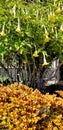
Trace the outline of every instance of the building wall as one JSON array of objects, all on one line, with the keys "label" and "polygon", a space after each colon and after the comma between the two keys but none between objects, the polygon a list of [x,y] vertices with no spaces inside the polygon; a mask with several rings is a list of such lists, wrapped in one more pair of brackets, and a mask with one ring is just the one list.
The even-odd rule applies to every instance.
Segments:
[{"label": "building wall", "polygon": [[56,84],[59,80],[60,78],[60,74],[58,66],[59,66],[59,59],[55,59],[52,63],[51,66],[50,66],[45,69],[42,79],[43,77],[44,85],[47,86],[48,86],[52,84]]},{"label": "building wall", "polygon": [[[59,59],[55,59],[52,63],[51,66],[47,67],[44,72],[42,76],[42,79],[45,86],[48,86],[52,84],[55,84],[59,81],[60,77],[59,69],[57,69],[59,64]],[[28,73],[27,68],[23,68],[22,66],[20,73],[21,74],[19,74],[17,69],[13,67],[7,66],[8,65],[4,62],[6,61],[2,62],[4,63],[4,65],[8,70],[10,75],[12,76],[13,80],[13,81],[17,82],[21,82],[22,84],[23,80],[25,84],[27,84],[29,79],[29,71]],[[0,69],[0,76],[5,77],[3,76],[7,76],[8,78],[8,76],[5,71],[1,66]],[[37,85],[39,85],[39,81],[37,78]],[[12,82],[10,78],[9,77],[10,82]]]}]

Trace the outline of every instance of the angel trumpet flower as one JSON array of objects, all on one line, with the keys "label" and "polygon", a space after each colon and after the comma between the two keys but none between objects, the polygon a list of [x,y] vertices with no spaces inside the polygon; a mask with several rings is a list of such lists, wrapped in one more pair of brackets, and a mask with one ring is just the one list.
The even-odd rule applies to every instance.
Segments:
[{"label": "angel trumpet flower", "polygon": [[58,9],[56,9],[55,13],[57,13],[57,14],[62,12],[61,7],[60,9],[60,4],[59,2]]},{"label": "angel trumpet flower", "polygon": [[18,23],[17,27],[16,32],[20,32],[20,20],[18,16]]},{"label": "angel trumpet flower", "polygon": [[45,41],[46,43],[50,41],[50,37],[47,35],[46,34]]},{"label": "angel trumpet flower", "polygon": [[55,14],[53,10],[53,13],[50,9],[50,14],[48,14],[48,19],[51,21],[53,21],[55,17]]},{"label": "angel trumpet flower", "polygon": [[45,35],[49,35],[49,34],[46,28],[45,29]]},{"label": "angel trumpet flower", "polygon": [[53,26],[51,32],[54,33],[54,31]]},{"label": "angel trumpet flower", "polygon": [[56,2],[59,0],[54,0],[54,6],[56,6]]},{"label": "angel trumpet flower", "polygon": [[63,25],[61,25],[60,28],[60,32],[63,32]]},{"label": "angel trumpet flower", "polygon": [[54,5],[56,5],[55,1],[56,2],[55,0],[54,0]]},{"label": "angel trumpet flower", "polygon": [[54,0],[54,7],[57,7],[56,1]]},{"label": "angel trumpet flower", "polygon": [[62,12],[63,10],[63,5],[62,7]]},{"label": "angel trumpet flower", "polygon": [[16,3],[13,8],[13,9],[14,19],[16,15]]},{"label": "angel trumpet flower", "polygon": [[33,57],[39,57],[37,49],[33,54]]},{"label": "angel trumpet flower", "polygon": [[46,59],[45,54],[43,54],[43,62],[42,66],[46,66],[50,64],[46,61]]},{"label": "angel trumpet flower", "polygon": [[4,22],[1,33],[0,34],[1,36],[5,36],[6,35],[4,31],[5,27],[5,23]]}]

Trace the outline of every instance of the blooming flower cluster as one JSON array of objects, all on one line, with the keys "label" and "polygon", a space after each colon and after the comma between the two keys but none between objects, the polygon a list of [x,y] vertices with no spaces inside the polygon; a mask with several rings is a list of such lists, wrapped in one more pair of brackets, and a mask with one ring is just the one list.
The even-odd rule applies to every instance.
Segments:
[{"label": "blooming flower cluster", "polygon": [[48,93],[44,95],[45,94],[41,94],[37,89],[33,91],[33,89],[28,87],[28,86],[16,83],[6,86],[0,85],[0,129],[13,130],[42,130],[40,129],[47,130],[62,130],[63,128],[63,99],[59,97],[56,97],[56,95],[49,95]]}]

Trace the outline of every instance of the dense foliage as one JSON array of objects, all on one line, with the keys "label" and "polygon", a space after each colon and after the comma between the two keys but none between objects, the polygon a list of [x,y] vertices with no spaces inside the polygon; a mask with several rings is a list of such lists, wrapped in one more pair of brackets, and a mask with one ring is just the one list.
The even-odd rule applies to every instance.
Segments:
[{"label": "dense foliage", "polygon": [[[42,65],[44,65],[43,62],[43,56],[45,55],[47,59],[48,62],[50,62],[54,59],[52,58],[58,57],[62,62],[63,56],[62,57],[63,53],[63,0],[47,0],[46,2],[43,0],[32,0],[34,1],[28,0],[31,2],[26,2],[26,0],[0,0],[0,65],[3,66],[1,63],[5,58],[5,60],[9,66],[13,65],[15,68],[18,64],[20,68],[21,66],[26,66],[29,73],[29,81],[31,81],[31,79],[35,79],[35,73],[39,71],[39,73],[40,73]],[[20,69],[18,70],[20,73]],[[34,82],[33,80],[32,82]]]},{"label": "dense foliage", "polygon": [[[14,52],[14,53],[19,52],[19,54],[21,54],[23,61],[23,56],[25,59],[25,54],[29,57],[30,55],[32,59],[32,55],[35,57],[40,57],[41,52],[42,53],[46,53],[42,51],[47,51],[45,52],[49,55],[50,59],[53,53],[56,57],[56,55],[60,57],[63,52],[62,48],[62,44],[63,38],[62,40],[63,32],[63,23],[62,19],[63,11],[63,5],[62,0],[58,1],[59,0],[53,1],[53,0],[46,2],[45,6],[44,3],[45,2],[39,2],[33,3],[35,2],[29,3],[27,3],[23,0],[23,2],[19,0],[17,1],[8,0],[4,1],[5,0],[1,1],[0,2],[0,55],[5,55],[10,53],[10,55]],[[9,59],[11,57],[9,56],[8,56]],[[60,51],[57,50],[59,49]],[[1,61],[1,56],[0,59]],[[30,58],[29,60],[31,60]]]},{"label": "dense foliage", "polygon": [[[4,86],[0,84],[0,129],[3,130],[35,130],[63,130],[63,98],[59,97],[55,97],[57,96],[54,94],[53,95],[45,94],[45,95],[40,93],[37,89],[33,91],[33,89],[28,87],[28,86],[20,84],[15,83],[7,86]],[[62,91],[58,91],[62,97],[63,97],[63,93]]]}]

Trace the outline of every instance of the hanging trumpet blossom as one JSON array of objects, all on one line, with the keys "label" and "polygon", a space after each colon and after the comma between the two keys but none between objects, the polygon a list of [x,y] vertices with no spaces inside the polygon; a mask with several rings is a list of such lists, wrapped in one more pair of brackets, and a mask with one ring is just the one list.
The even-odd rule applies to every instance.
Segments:
[{"label": "hanging trumpet blossom", "polygon": [[33,54],[33,57],[39,57],[37,49]]},{"label": "hanging trumpet blossom", "polygon": [[49,34],[46,28],[45,29],[45,35],[49,35]]},{"label": "hanging trumpet blossom", "polygon": [[6,42],[8,42],[8,39],[6,38],[3,40]]},{"label": "hanging trumpet blossom", "polygon": [[62,12],[63,10],[63,5],[62,7]]},{"label": "hanging trumpet blossom", "polygon": [[54,7],[56,5],[56,1],[54,0]]},{"label": "hanging trumpet blossom", "polygon": [[46,43],[50,41],[50,38],[47,34],[45,37],[45,41]]},{"label": "hanging trumpet blossom", "polygon": [[55,17],[55,14],[53,10],[52,12],[50,7],[50,13],[48,15],[48,20],[53,21]]},{"label": "hanging trumpet blossom", "polygon": [[54,33],[54,31],[53,26],[51,32]]},{"label": "hanging trumpet blossom", "polygon": [[43,52],[43,62],[42,66],[46,66],[50,64],[46,61],[46,59],[45,54]]},{"label": "hanging trumpet blossom", "polygon": [[54,7],[57,7],[56,0],[54,0]]},{"label": "hanging trumpet blossom", "polygon": [[1,33],[0,34],[0,35],[4,37],[6,35],[4,30],[5,28],[5,22],[4,22]]},{"label": "hanging trumpet blossom", "polygon": [[60,7],[60,1],[58,7],[55,12],[56,14],[57,12],[57,14],[62,12],[62,11]]},{"label": "hanging trumpet blossom", "polygon": [[13,8],[14,19],[16,16],[16,3]]},{"label": "hanging trumpet blossom", "polygon": [[17,27],[16,32],[20,32],[20,18],[18,16],[18,23]]},{"label": "hanging trumpet blossom", "polygon": [[44,25],[45,31],[45,42],[49,42],[50,41],[50,37],[48,36],[49,34],[45,26]]},{"label": "hanging trumpet blossom", "polygon": [[61,25],[60,28],[60,32],[63,32],[63,25]]}]

